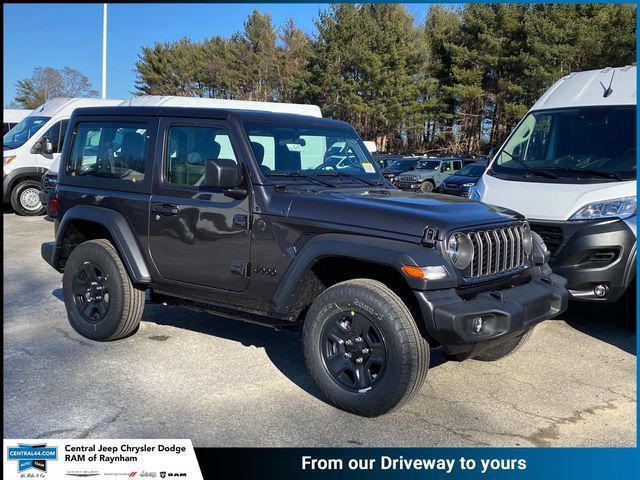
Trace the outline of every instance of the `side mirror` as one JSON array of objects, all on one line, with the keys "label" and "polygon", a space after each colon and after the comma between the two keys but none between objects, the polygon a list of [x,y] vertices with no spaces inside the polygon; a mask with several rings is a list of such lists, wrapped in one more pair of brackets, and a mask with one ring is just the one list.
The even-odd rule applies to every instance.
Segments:
[{"label": "side mirror", "polygon": [[213,188],[231,189],[238,186],[242,179],[241,167],[233,160],[229,159],[215,159],[211,158],[206,161],[205,166],[205,186]]},{"label": "side mirror", "polygon": [[54,150],[53,144],[52,141],[48,138],[44,138],[43,141],[42,146],[42,150],[44,154],[52,154]]},{"label": "side mirror", "polygon": [[49,155],[53,153],[53,144],[50,139],[46,138],[42,138],[32,145],[31,149],[31,153],[42,153],[46,155]]},{"label": "side mirror", "polygon": [[53,144],[49,138],[44,137],[39,140],[35,142],[31,150],[31,154],[53,154]]}]

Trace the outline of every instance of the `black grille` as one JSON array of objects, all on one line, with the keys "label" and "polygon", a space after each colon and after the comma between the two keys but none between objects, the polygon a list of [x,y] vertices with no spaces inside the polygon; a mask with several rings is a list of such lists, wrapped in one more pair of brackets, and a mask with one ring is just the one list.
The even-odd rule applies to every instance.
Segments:
[{"label": "black grille", "polygon": [[473,245],[473,257],[470,265],[463,275],[467,278],[475,279],[519,271],[527,267],[528,257],[524,250],[524,228],[523,224],[517,224],[468,232],[464,232]]},{"label": "black grille", "polygon": [[563,242],[563,230],[559,227],[531,223],[530,225],[531,229],[539,235],[543,240],[552,256],[556,256],[558,254]]}]

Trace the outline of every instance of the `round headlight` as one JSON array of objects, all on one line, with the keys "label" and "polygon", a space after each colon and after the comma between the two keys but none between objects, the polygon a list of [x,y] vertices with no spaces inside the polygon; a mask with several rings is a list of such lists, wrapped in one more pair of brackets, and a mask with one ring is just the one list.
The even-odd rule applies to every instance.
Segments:
[{"label": "round headlight", "polygon": [[523,248],[526,255],[528,256],[532,253],[533,247],[533,240],[531,232],[529,225],[525,222],[522,227],[523,239]]},{"label": "round headlight", "polygon": [[450,237],[447,243],[447,253],[455,268],[462,270],[468,267],[471,262],[473,255],[473,245],[470,239],[465,235],[461,233],[456,233]]}]

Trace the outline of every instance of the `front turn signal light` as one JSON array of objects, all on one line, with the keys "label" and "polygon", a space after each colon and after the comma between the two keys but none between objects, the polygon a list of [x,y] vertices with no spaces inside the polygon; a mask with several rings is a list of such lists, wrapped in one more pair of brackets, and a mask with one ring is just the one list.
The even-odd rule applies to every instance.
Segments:
[{"label": "front turn signal light", "polygon": [[409,265],[403,265],[401,268],[405,275],[411,278],[423,280],[439,280],[447,277],[447,272],[444,266],[433,266],[421,267]]}]

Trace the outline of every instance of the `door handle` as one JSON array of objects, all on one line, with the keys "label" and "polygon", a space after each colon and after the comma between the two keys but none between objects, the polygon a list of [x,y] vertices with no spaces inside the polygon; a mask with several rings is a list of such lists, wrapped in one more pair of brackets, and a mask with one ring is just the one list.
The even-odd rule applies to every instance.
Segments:
[{"label": "door handle", "polygon": [[175,205],[165,204],[152,204],[151,209],[151,213],[161,214],[167,216],[174,216],[179,214],[179,207]]}]

